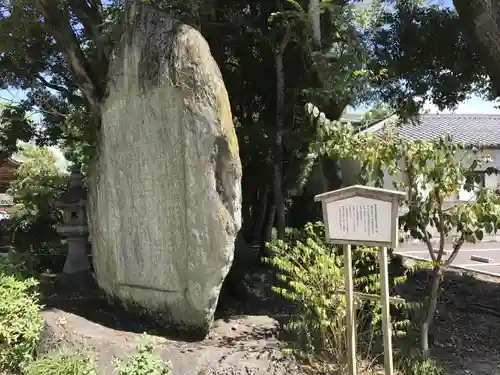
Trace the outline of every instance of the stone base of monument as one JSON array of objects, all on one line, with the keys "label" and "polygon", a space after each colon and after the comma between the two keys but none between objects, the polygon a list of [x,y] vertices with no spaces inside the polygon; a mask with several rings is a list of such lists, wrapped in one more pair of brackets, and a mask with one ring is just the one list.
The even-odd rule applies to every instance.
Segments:
[{"label": "stone base of monument", "polygon": [[[278,323],[273,319],[266,316],[244,316],[221,320],[216,320],[209,336],[202,342],[175,341],[158,337],[158,344],[154,352],[166,361],[172,361],[172,375],[219,375],[223,374],[240,375],[276,375],[303,374],[296,362],[283,357],[281,344],[276,337]],[[57,310],[43,311],[46,326],[38,350],[41,355],[48,352],[58,345],[63,345],[72,351],[81,350],[89,352],[98,365],[100,374],[113,374],[113,359],[124,358],[134,352],[140,333],[120,331],[109,327],[91,322],[77,315]]]},{"label": "stone base of monument", "polygon": [[[211,328],[213,323],[213,319],[207,319],[202,323],[195,325],[191,325],[174,322],[165,310],[161,310],[147,309],[142,305],[130,299],[125,299],[121,296],[110,295],[106,290],[99,289],[105,296],[107,303],[114,309],[118,311],[124,311],[128,317],[135,317],[138,321],[142,322],[146,325],[150,325],[156,327],[162,332],[174,337],[179,337],[188,341],[201,341],[205,339]],[[199,323],[204,321],[200,318]]]}]

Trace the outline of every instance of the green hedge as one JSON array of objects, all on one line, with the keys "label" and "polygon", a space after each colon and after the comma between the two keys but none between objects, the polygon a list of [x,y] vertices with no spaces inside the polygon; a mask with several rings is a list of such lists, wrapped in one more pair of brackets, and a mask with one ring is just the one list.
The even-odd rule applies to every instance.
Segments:
[{"label": "green hedge", "polygon": [[23,269],[8,263],[4,259],[0,259],[0,372],[19,373],[31,362],[43,328],[43,319],[40,314],[39,296],[36,290],[37,283],[36,279],[23,277]]}]

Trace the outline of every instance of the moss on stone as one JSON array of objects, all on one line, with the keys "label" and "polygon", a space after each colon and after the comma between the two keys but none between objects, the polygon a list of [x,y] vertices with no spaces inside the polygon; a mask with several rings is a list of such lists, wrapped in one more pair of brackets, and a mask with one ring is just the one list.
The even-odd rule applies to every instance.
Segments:
[{"label": "moss on stone", "polygon": [[239,158],[239,147],[236,133],[234,128],[230,104],[226,90],[223,86],[222,86],[217,94],[218,100],[218,115],[221,127],[221,131],[223,135],[227,140],[230,154],[232,158]]},{"label": "moss on stone", "polygon": [[217,213],[217,217],[219,221],[222,225],[223,226],[227,225],[226,224],[226,220],[223,210],[222,212],[220,208]]}]

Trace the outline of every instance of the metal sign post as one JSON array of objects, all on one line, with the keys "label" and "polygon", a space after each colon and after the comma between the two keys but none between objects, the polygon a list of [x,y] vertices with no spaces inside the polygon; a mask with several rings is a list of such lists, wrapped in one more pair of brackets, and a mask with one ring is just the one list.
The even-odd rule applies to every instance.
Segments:
[{"label": "metal sign post", "polygon": [[[322,207],[326,238],[328,242],[343,245],[345,282],[347,305],[346,323],[347,327],[348,365],[349,375],[356,375],[356,328],[354,302],[354,297],[380,300],[382,307],[382,324],[384,341],[384,361],[385,375],[393,375],[392,334],[390,319],[390,302],[397,303],[405,303],[401,298],[391,298],[389,294],[388,266],[387,247],[395,248],[398,244],[398,213],[399,203],[405,196],[404,192],[355,185],[350,187],[318,195],[313,199],[322,203]],[[354,292],[353,283],[351,245],[373,246],[379,248],[379,258],[381,282],[381,295],[379,296]]]}]

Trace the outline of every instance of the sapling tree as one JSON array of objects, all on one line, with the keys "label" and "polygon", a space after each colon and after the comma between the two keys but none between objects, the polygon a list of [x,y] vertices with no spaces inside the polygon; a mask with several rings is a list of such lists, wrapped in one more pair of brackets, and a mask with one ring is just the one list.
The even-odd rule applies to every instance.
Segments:
[{"label": "sapling tree", "polygon": [[14,179],[11,183],[9,191],[14,198],[15,204],[11,211],[12,216],[8,223],[8,228],[12,236],[11,244],[17,252],[28,255],[31,261],[36,261],[32,265],[40,270],[49,268],[53,270],[58,266],[53,255],[65,251],[63,243],[56,231],[56,225],[61,220],[60,213],[54,207],[54,200],[64,189],[67,182],[67,176],[57,164],[57,160],[53,152],[48,147],[36,147],[29,145],[22,147],[19,154],[23,159],[22,164],[17,168]]},{"label": "sapling tree", "polygon": [[[495,190],[484,187],[480,182],[484,175],[498,172],[487,165],[491,158],[479,147],[471,147],[455,142],[447,135],[435,141],[418,141],[406,140],[398,136],[396,127],[390,127],[381,135],[358,131],[348,124],[328,120],[325,115],[309,103],[305,109],[317,126],[319,136],[315,146],[315,152],[332,157],[357,161],[360,166],[360,178],[362,182],[383,187],[384,176],[391,176],[395,188],[408,192],[401,208],[403,213],[400,223],[405,232],[414,238],[423,241],[427,248],[431,259],[432,277],[427,303],[421,325],[421,348],[424,358],[429,356],[429,329],[433,321],[438,303],[440,280],[445,269],[452,264],[464,243],[481,241],[485,233],[495,232],[500,225],[500,197]],[[458,193],[462,189],[475,192],[470,200],[457,203]],[[452,252],[445,257],[445,242],[452,240]],[[438,233],[434,237],[431,232]]]}]

